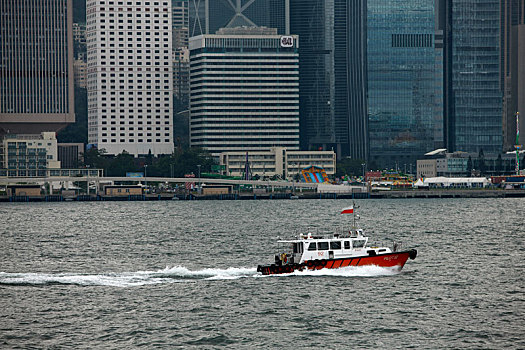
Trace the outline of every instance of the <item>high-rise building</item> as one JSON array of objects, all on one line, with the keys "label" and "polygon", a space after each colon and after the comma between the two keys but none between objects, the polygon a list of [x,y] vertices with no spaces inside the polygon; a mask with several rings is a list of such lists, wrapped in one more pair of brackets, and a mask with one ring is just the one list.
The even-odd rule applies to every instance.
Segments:
[{"label": "high-rise building", "polygon": [[289,0],[190,0],[190,22],[189,37],[205,34],[213,34],[222,27],[257,26],[263,26],[271,28],[277,28],[278,34],[289,34]]},{"label": "high-rise building", "polygon": [[127,1],[87,0],[87,7],[88,95],[88,135],[89,143],[94,144],[100,149],[105,149],[108,154],[118,154],[124,151],[134,155],[159,154],[173,153],[173,77],[171,0],[143,1]]},{"label": "high-rise building", "polygon": [[173,44],[172,46],[174,50],[181,48],[188,48],[189,22],[189,0],[172,0],[172,17],[173,39]]},{"label": "high-rise building", "polygon": [[208,149],[215,156],[222,152],[267,150],[274,146],[285,147],[290,150],[299,150],[299,60],[297,36],[279,36],[275,29],[253,27],[249,28],[223,28],[216,34],[208,34],[190,38],[190,145]]},{"label": "high-rise building", "polygon": [[[525,0],[501,0],[500,5],[501,26],[500,37],[500,87],[503,92],[503,147],[505,151],[514,150],[514,146],[516,142],[516,112],[520,112],[520,130],[525,130]],[[525,133],[521,133],[519,143],[525,145]]]},{"label": "high-rise building", "polygon": [[74,105],[73,57],[72,11],[72,0],[0,0],[0,134],[9,133],[36,134],[45,131],[57,131],[75,121]]},{"label": "high-rise building", "polygon": [[370,159],[380,168],[401,168],[406,165],[415,164],[418,157],[434,149],[443,147],[443,49],[436,38],[438,27],[436,17],[435,0],[414,0],[398,1],[368,0],[367,27],[368,44],[367,49],[368,109],[370,147]]},{"label": "high-rise building", "polygon": [[447,138],[446,145],[449,152],[460,151],[478,153],[481,149],[485,153],[500,153],[503,147],[502,128],[502,86],[500,76],[500,0],[451,0],[446,2],[446,31],[445,38],[447,67],[446,72],[446,129]]},{"label": "high-rise building", "polygon": [[[189,54],[188,47],[189,25],[189,0],[172,0],[172,17],[173,39],[173,73],[174,75],[173,80],[175,97],[177,98],[175,107],[176,111],[181,110],[187,110],[189,101]],[[174,133],[178,134],[177,129]]]},{"label": "high-rise building", "polygon": [[301,149],[333,149],[339,158],[348,156],[359,159],[366,159],[368,155],[365,70],[366,58],[366,6],[362,1],[330,0],[323,1],[311,0],[290,0],[290,32],[299,35],[301,45],[299,46],[300,60],[300,104],[301,126]]}]

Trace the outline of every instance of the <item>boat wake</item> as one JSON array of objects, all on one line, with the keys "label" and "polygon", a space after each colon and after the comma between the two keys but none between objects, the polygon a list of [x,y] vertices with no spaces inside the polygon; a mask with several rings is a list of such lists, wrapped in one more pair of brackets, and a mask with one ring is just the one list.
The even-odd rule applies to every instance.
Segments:
[{"label": "boat wake", "polygon": [[400,270],[398,266],[390,267],[383,267],[375,265],[366,265],[364,266],[350,266],[341,268],[333,269],[307,270],[299,271],[297,270],[293,272],[288,274],[278,275],[270,275],[275,277],[282,276],[326,276],[349,277],[373,277],[390,276],[399,274]]},{"label": "boat wake", "polygon": [[0,272],[0,285],[25,286],[60,285],[99,286],[126,287],[133,287],[147,285],[174,283],[202,280],[224,280],[244,278],[303,276],[325,276],[348,277],[371,277],[395,275],[399,272],[397,268],[388,268],[376,266],[348,267],[337,269],[326,269],[311,271],[298,271],[288,274],[263,276],[257,272],[255,268],[238,268],[232,267],[225,269],[218,269],[210,268],[199,270],[190,270],[182,266],[174,266],[155,271],[145,271],[114,273],[91,274],[73,273],[12,273]]},{"label": "boat wake", "polygon": [[155,271],[145,271],[114,273],[92,274],[66,273],[10,273],[0,272],[0,285],[65,285],[98,286],[129,287],[158,284],[184,282],[195,280],[217,280],[234,279],[246,277],[250,277],[258,275],[255,268],[241,268],[215,269],[205,269],[193,271],[181,266],[177,266]]}]

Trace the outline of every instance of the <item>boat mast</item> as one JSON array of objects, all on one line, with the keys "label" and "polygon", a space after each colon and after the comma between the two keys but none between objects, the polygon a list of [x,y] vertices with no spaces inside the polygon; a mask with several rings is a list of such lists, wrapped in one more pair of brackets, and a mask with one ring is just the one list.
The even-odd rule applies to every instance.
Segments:
[{"label": "boat mast", "polygon": [[519,168],[520,170],[519,157],[519,150],[521,149],[522,145],[519,144],[519,112],[516,112],[516,142],[515,146],[516,150],[516,165],[515,172],[516,170],[516,175],[520,175]]}]

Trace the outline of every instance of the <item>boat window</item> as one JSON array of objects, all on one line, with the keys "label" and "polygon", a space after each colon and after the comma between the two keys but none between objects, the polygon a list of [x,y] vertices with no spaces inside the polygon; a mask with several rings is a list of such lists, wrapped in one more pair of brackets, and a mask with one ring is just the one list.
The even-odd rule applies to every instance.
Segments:
[{"label": "boat window", "polygon": [[330,243],[330,250],[340,250],[341,248],[341,242],[339,241],[333,241],[331,242]]},{"label": "boat window", "polygon": [[318,250],[328,250],[328,246],[329,246],[328,242],[318,242]]},{"label": "boat window", "polygon": [[344,248],[346,249],[350,249],[350,241],[344,241]]},{"label": "boat window", "polygon": [[364,246],[365,242],[365,240],[353,240],[353,247],[356,248],[362,248]]},{"label": "boat window", "polygon": [[296,254],[303,252],[301,251],[302,243],[293,243],[293,253],[297,253]]},{"label": "boat window", "polygon": [[308,247],[308,251],[313,251],[317,250],[316,244],[317,243],[314,242],[310,243]]}]

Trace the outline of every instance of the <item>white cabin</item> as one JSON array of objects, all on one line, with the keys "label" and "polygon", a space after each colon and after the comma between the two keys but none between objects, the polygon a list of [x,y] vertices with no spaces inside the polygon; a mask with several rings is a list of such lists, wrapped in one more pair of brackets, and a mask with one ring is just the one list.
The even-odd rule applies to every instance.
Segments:
[{"label": "white cabin", "polygon": [[301,234],[298,239],[290,240],[282,240],[278,243],[287,243],[291,244],[291,253],[282,253],[275,256],[276,263],[285,264],[289,264],[293,263],[300,264],[306,261],[315,260],[335,259],[364,256],[370,256],[382,254],[391,253],[391,249],[387,247],[367,247],[368,237],[364,237],[362,229],[355,229],[349,231],[347,235],[334,234],[330,236],[313,236],[312,233]]}]

